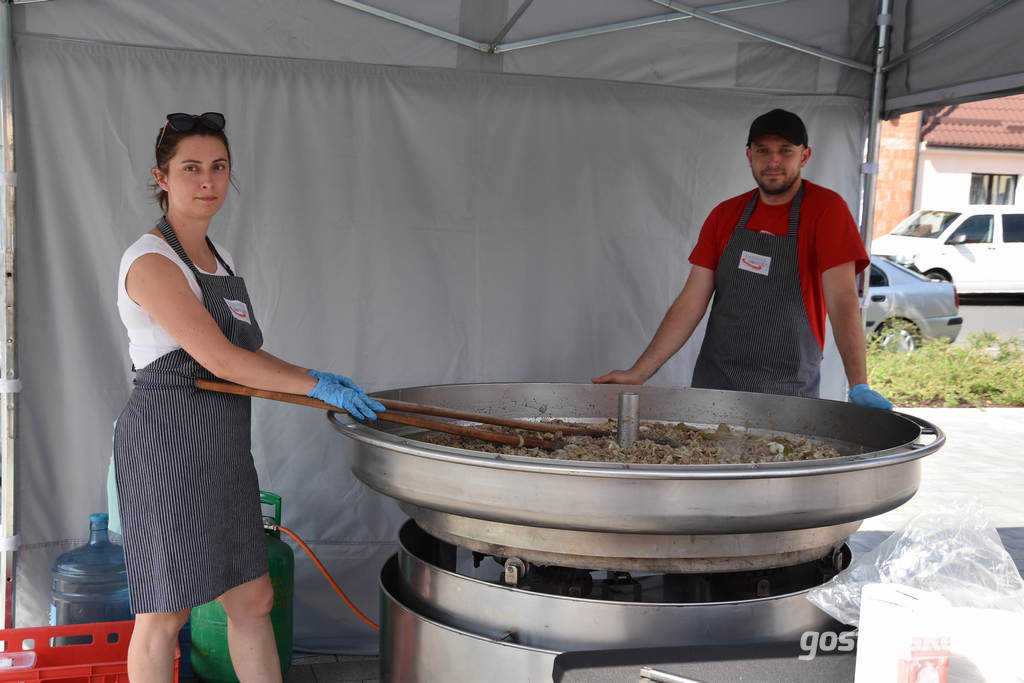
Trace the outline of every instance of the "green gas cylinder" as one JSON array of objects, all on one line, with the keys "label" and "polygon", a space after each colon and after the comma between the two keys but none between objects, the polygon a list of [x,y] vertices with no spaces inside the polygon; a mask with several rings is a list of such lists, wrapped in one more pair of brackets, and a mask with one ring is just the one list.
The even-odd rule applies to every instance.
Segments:
[{"label": "green gas cylinder", "polygon": [[[272,525],[269,518],[265,517],[265,534],[269,563],[269,575],[274,589],[274,602],[270,615],[273,626],[282,675],[287,671],[291,664],[293,631],[294,552],[280,537],[281,497],[270,492],[260,491],[260,504],[274,505],[275,509]],[[191,665],[197,678],[208,683],[239,683],[230,659],[227,636],[227,617],[218,599],[192,609],[191,615]]]}]

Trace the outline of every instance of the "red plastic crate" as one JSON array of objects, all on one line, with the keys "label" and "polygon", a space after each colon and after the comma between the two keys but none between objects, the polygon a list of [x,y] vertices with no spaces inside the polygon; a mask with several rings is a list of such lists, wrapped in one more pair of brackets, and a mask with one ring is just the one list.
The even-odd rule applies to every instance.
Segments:
[{"label": "red plastic crate", "polygon": [[[35,666],[30,669],[0,671],[0,681],[49,681],[69,683],[128,683],[127,664],[128,646],[135,621],[123,621],[0,630],[3,652],[17,652],[26,649],[35,650],[37,658]],[[91,642],[71,645],[55,645],[54,638],[91,636]],[[178,681],[180,662],[180,651],[176,651],[174,680]],[[26,641],[31,641],[31,647],[25,648]]]}]

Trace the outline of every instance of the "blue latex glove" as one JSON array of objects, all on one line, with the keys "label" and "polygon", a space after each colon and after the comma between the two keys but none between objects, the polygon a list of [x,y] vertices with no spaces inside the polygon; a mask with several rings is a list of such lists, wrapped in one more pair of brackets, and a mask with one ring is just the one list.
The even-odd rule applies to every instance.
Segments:
[{"label": "blue latex glove", "polygon": [[858,384],[850,389],[849,394],[849,398],[854,404],[866,407],[884,410],[892,410],[893,406],[891,402],[886,399],[880,394],[872,389],[866,384]]},{"label": "blue latex glove", "polygon": [[351,379],[343,375],[311,369],[307,373],[318,380],[324,379],[335,382],[347,388],[353,389],[357,391],[365,393],[364,390]]},{"label": "blue latex glove", "polygon": [[360,390],[351,388],[327,378],[319,378],[317,384],[307,395],[343,409],[358,419],[377,419],[375,412],[382,412],[386,410],[385,406],[368,396]]}]

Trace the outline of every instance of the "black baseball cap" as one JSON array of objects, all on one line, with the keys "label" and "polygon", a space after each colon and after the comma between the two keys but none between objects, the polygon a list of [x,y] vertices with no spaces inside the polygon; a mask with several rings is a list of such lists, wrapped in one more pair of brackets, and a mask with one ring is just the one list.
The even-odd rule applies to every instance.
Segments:
[{"label": "black baseball cap", "polygon": [[782,109],[774,109],[757,117],[752,123],[748,135],[747,146],[757,139],[765,135],[776,135],[783,138],[792,144],[808,146],[808,135],[803,122],[796,114]]}]

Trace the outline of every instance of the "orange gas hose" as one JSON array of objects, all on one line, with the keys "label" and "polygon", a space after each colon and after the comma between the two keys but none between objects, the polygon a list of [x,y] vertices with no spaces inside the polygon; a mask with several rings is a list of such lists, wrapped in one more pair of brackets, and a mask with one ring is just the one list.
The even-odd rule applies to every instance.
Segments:
[{"label": "orange gas hose", "polygon": [[340,596],[349,608],[364,622],[375,630],[379,630],[379,626],[363,614],[350,600],[340,587],[330,575],[324,566],[305,542],[292,531],[283,526],[278,525],[276,528],[283,532],[295,541],[310,557],[326,578],[330,584]]}]

